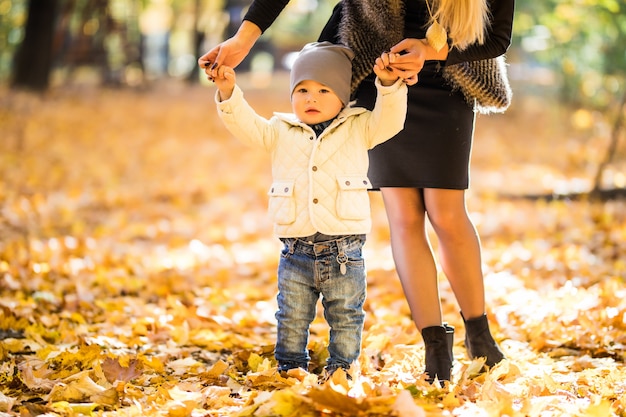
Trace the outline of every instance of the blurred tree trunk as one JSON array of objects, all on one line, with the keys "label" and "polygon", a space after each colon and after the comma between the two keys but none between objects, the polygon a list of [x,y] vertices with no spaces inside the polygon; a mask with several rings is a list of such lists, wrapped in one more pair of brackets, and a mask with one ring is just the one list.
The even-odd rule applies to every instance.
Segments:
[{"label": "blurred tree trunk", "polygon": [[108,13],[109,4],[108,0],[90,0],[81,4],[69,6],[67,10],[72,15],[77,23],[78,29],[74,31],[67,31],[67,38],[63,47],[59,52],[57,59],[59,66],[65,68],[65,80],[72,80],[75,76],[77,69],[81,67],[92,68],[99,72],[101,81],[106,84],[110,82],[114,83],[115,76],[112,72],[108,60],[108,55],[105,43],[106,38],[115,30],[115,23]]},{"label": "blurred tree trunk", "polygon": [[602,162],[600,163],[595,176],[594,182],[594,186],[591,192],[591,196],[596,196],[601,193],[603,175],[606,168],[611,162],[613,160],[616,153],[618,143],[621,130],[624,123],[624,114],[626,111],[626,85],[618,107],[617,115],[612,128],[611,139],[604,158]]},{"label": "blurred tree trunk", "polygon": [[58,0],[29,0],[28,9],[28,16],[23,40],[14,57],[11,81],[12,87],[39,91],[44,91],[48,88],[52,66],[52,52],[54,29],[57,13]]},{"label": "blurred tree trunk", "polygon": [[[204,32],[200,31],[199,25],[200,5],[200,0],[195,0],[194,5],[193,41],[194,53],[195,58],[199,58],[200,48],[204,40]],[[199,67],[195,64],[187,77],[187,82],[192,83],[197,83],[199,79]]]}]

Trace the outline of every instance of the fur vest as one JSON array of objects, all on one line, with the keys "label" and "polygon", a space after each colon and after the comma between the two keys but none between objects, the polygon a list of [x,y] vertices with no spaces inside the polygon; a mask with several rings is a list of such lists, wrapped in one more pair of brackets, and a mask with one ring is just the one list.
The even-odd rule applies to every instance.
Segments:
[{"label": "fur vest", "polygon": [[[355,54],[351,87],[353,93],[363,79],[371,73],[376,58],[404,38],[404,0],[342,0],[342,14],[338,32],[340,42],[350,47]],[[452,88],[461,91],[469,104],[476,111],[481,113],[502,112],[508,108],[512,95],[507,76],[504,56],[496,58],[462,63],[443,67],[443,77]]]},{"label": "fur vest", "polygon": [[350,47],[356,53],[353,61],[352,92],[354,92],[363,79],[371,73],[375,60],[384,52],[403,39],[404,35],[404,2],[400,0],[342,0],[342,16],[338,32],[340,42]]}]

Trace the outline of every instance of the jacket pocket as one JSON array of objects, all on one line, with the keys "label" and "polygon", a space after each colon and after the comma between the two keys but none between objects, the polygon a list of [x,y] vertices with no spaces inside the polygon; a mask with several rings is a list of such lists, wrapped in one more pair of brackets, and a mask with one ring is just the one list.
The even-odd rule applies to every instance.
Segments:
[{"label": "jacket pocket", "polygon": [[269,201],[268,212],[273,221],[278,224],[291,224],[295,222],[296,218],[296,204],[294,194],[294,180],[274,181],[268,193]]},{"label": "jacket pocket", "polygon": [[337,213],[340,218],[350,220],[362,220],[370,217],[370,208],[368,190],[371,186],[369,179],[365,176],[341,176],[337,178],[339,190],[336,205]]}]

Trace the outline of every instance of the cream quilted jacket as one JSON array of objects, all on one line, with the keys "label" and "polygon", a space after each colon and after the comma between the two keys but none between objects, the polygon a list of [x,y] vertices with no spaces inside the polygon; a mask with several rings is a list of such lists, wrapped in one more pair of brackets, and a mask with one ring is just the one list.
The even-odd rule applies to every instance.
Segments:
[{"label": "cream quilted jacket", "polygon": [[367,150],[389,139],[403,129],[406,115],[407,97],[407,87],[401,80],[388,87],[383,86],[376,80],[378,95],[376,105],[372,111],[357,107],[346,107],[317,139],[311,127],[298,121],[293,114],[276,113],[268,120],[258,115],[244,99],[242,90],[236,86],[231,98],[220,102],[217,94],[216,99],[219,116],[233,135],[247,144],[265,149],[271,154],[273,181],[269,190],[269,213],[273,220],[275,233],[279,237],[304,237],[319,232],[330,235],[365,234],[371,230],[371,221],[368,191],[371,185],[367,176],[369,162]]}]

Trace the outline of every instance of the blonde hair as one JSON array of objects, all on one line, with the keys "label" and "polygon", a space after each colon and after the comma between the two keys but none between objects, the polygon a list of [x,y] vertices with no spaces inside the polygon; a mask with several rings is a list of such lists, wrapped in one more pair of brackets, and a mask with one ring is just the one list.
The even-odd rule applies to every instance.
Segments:
[{"label": "blonde hair", "polygon": [[452,42],[452,46],[462,50],[471,44],[476,42],[481,44],[484,42],[486,29],[489,25],[489,11],[487,0],[430,0],[426,0],[432,11],[432,20],[437,20],[446,30]]}]

